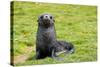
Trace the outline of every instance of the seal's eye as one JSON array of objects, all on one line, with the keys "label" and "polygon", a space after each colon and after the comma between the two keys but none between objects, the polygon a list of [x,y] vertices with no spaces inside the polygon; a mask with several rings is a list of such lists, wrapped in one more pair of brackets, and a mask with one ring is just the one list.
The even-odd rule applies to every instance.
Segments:
[{"label": "seal's eye", "polygon": [[50,19],[52,19],[52,16],[50,16]]},{"label": "seal's eye", "polygon": [[39,17],[42,19],[43,19],[43,16]]}]

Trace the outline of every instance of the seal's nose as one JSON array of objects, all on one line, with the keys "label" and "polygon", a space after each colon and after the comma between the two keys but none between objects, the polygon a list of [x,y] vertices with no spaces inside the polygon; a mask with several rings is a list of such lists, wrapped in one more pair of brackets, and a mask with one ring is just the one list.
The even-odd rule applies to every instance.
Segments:
[{"label": "seal's nose", "polygon": [[49,19],[49,16],[48,15],[44,15],[43,19]]},{"label": "seal's nose", "polygon": [[49,16],[46,15],[45,17],[47,18]]}]

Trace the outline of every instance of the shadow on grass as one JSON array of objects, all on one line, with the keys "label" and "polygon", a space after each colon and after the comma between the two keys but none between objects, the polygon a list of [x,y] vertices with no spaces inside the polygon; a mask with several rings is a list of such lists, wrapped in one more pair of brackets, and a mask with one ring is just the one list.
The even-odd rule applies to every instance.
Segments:
[{"label": "shadow on grass", "polygon": [[29,60],[27,61],[32,60],[36,60],[36,55],[32,55],[25,61]]}]

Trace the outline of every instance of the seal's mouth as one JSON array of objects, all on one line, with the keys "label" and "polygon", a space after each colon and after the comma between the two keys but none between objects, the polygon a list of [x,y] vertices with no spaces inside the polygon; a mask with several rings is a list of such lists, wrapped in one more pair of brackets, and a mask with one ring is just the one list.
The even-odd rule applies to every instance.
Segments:
[{"label": "seal's mouth", "polygon": [[50,20],[48,19],[43,19],[43,23],[46,24],[50,23]]},{"label": "seal's mouth", "polygon": [[43,22],[44,27],[48,28],[50,25],[50,20],[48,19],[44,19]]}]

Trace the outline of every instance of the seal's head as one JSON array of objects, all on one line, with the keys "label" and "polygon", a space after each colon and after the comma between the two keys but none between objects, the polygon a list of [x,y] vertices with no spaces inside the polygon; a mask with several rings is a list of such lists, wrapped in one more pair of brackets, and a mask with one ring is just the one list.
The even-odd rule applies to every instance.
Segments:
[{"label": "seal's head", "polygon": [[54,17],[50,14],[42,14],[38,17],[38,21],[39,25],[44,27],[47,28],[53,25],[54,23]]}]

